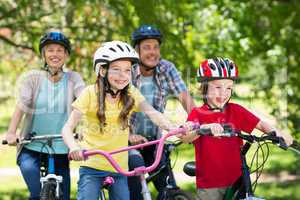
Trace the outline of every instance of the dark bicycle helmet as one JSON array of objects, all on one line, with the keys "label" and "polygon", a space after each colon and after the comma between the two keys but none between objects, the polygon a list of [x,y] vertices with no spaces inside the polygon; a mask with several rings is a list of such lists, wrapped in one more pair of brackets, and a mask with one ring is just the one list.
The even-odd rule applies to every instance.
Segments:
[{"label": "dark bicycle helmet", "polygon": [[69,40],[65,35],[60,32],[48,32],[40,39],[39,48],[40,53],[42,53],[42,49],[45,45],[53,43],[59,44],[65,47],[69,54],[71,53],[71,45]]},{"label": "dark bicycle helmet", "polygon": [[132,37],[132,43],[133,47],[141,41],[145,39],[157,39],[159,42],[160,43],[162,42],[162,38],[163,36],[160,31],[160,30],[150,25],[143,25],[141,26],[133,32]]}]

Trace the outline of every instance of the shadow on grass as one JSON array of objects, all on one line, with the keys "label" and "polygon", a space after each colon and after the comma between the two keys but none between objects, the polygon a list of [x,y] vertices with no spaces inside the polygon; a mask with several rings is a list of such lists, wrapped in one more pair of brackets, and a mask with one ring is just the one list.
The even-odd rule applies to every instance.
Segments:
[{"label": "shadow on grass", "polygon": [[[275,183],[259,184],[256,191],[256,195],[259,197],[262,197],[269,200],[300,200],[300,180],[296,180],[298,181],[292,181],[281,183]],[[21,189],[17,190],[5,191],[0,191],[0,200],[23,200],[28,198],[28,191],[25,189]],[[182,186],[182,190],[188,191],[194,194],[194,196],[196,192],[195,189],[195,184],[186,184]],[[71,200],[75,200],[76,198],[76,190],[72,190],[71,195]]]},{"label": "shadow on grass", "polygon": [[[28,199],[29,194],[27,190],[25,189],[18,189],[20,190],[4,191],[0,191],[0,200],[23,200]],[[71,196],[70,200],[76,200],[76,191],[72,191],[71,194]]]}]

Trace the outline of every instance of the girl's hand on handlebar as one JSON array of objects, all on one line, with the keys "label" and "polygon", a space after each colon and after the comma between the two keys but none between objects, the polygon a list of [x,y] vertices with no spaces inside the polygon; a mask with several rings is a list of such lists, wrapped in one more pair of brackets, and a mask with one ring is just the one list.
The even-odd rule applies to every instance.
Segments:
[{"label": "girl's hand on handlebar", "polygon": [[148,142],[147,138],[144,137],[140,135],[135,134],[131,134],[130,136],[129,134],[129,140],[130,144],[134,145],[143,143]]},{"label": "girl's hand on handlebar", "polygon": [[7,132],[5,137],[5,141],[6,140],[8,145],[13,146],[15,146],[17,143],[18,138],[16,134],[15,133],[11,133]]},{"label": "girl's hand on handlebar", "polygon": [[189,121],[188,121],[184,123],[181,127],[186,129],[186,132],[176,135],[181,141],[185,143],[189,143],[193,141],[194,140],[199,137],[196,133],[195,135],[195,131],[191,131],[193,130],[194,123]]},{"label": "girl's hand on handlebar", "polygon": [[80,161],[85,160],[84,156],[83,155],[83,150],[76,148],[78,149],[70,150],[70,151],[68,156],[70,160]]},{"label": "girl's hand on handlebar", "polygon": [[293,142],[293,138],[290,134],[282,132],[278,130],[276,130],[276,136],[281,137],[283,138],[287,146],[290,146]]}]

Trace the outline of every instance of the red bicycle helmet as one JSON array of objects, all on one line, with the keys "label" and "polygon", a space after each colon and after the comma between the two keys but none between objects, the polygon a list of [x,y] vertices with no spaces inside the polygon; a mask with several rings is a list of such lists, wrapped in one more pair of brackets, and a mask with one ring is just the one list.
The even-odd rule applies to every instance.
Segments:
[{"label": "red bicycle helmet", "polygon": [[234,80],[238,78],[238,69],[234,62],[227,58],[214,58],[212,59],[208,59],[203,61],[200,65],[197,71],[197,81],[200,82],[213,80],[220,79],[230,79]]}]

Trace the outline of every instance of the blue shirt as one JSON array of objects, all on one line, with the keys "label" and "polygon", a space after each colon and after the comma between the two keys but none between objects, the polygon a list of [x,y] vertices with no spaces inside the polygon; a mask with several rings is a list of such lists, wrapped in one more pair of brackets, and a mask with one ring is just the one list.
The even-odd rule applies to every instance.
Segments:
[{"label": "blue shirt", "polygon": [[[163,113],[165,109],[168,97],[172,96],[177,97],[182,92],[187,91],[186,85],[180,76],[174,64],[166,60],[161,59],[154,71],[153,82],[156,88],[153,93],[153,101],[151,105],[158,111]],[[134,86],[141,90],[142,82],[143,82],[141,72],[139,68],[141,66],[137,65],[133,66],[132,75],[132,82]],[[131,126],[131,133],[141,135],[145,135],[146,133],[135,132],[138,130],[134,127],[138,126],[137,115],[135,112],[131,118],[130,124]],[[161,136],[161,130],[157,126],[153,124],[153,131],[155,130],[157,138]],[[144,96],[145,95],[142,90],[141,92]]]},{"label": "blue shirt", "polygon": [[[137,133],[139,133],[145,137],[152,137],[150,138],[156,137],[156,129],[154,128],[155,126],[153,123],[145,113],[141,112],[137,112],[136,115],[136,124],[134,132]],[[151,105],[153,105],[154,99],[154,94],[157,89],[158,91],[158,89],[154,82],[154,78],[153,76],[149,76],[145,77],[146,76],[141,76],[141,82],[140,91],[143,95],[148,103]]]},{"label": "blue shirt", "polygon": [[[47,78],[43,80],[37,97],[31,130],[31,132],[35,132],[37,136],[38,135],[42,135],[61,134],[61,131],[68,117],[67,108],[67,76],[68,75],[64,74],[62,79],[58,82],[54,83]],[[34,141],[26,145],[25,147],[31,150],[45,153],[49,153],[51,151],[56,154],[64,154],[68,153],[68,148],[64,143],[62,139],[55,139],[53,142],[53,149],[51,149],[46,145],[44,141]]]}]

